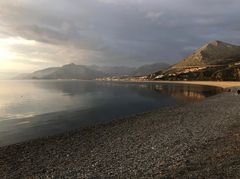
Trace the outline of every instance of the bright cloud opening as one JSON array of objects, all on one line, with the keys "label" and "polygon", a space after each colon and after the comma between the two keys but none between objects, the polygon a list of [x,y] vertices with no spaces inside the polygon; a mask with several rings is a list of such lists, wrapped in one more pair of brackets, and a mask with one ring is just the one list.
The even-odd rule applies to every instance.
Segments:
[{"label": "bright cloud opening", "polygon": [[19,37],[9,37],[11,38],[0,39],[0,47],[3,46],[19,45],[35,45],[36,43],[37,42],[33,40],[29,40]]},{"label": "bright cloud opening", "polygon": [[9,59],[11,57],[11,53],[8,49],[4,48],[1,48],[0,46],[0,62],[4,60]]}]

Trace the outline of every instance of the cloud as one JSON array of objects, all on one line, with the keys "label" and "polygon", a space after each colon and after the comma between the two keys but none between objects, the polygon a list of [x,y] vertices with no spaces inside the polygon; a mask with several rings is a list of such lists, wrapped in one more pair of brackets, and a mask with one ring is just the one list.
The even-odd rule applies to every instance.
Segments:
[{"label": "cloud", "polygon": [[159,20],[159,18],[164,14],[161,12],[148,12],[146,16],[146,18],[147,18],[154,22]]},{"label": "cloud", "polygon": [[29,63],[36,68],[40,69],[47,66],[55,65],[61,65],[70,62],[85,64],[116,65],[127,65],[136,66],[148,63],[165,61],[171,63],[175,63],[193,51],[191,47],[198,47],[210,40],[217,39],[226,41],[232,43],[240,44],[240,30],[239,21],[240,15],[239,11],[240,7],[240,2],[237,0],[180,0],[176,1],[156,0],[83,0],[79,1],[75,0],[71,1],[65,0],[43,0],[39,1],[29,0],[10,0],[6,1],[0,1],[0,39],[15,39],[19,38],[36,42],[35,47],[24,44],[9,44],[7,48],[15,51],[18,55],[22,54],[26,60],[11,59],[23,64]]},{"label": "cloud", "polygon": [[101,3],[112,4],[116,4],[118,2],[115,0],[99,0],[97,1]]}]

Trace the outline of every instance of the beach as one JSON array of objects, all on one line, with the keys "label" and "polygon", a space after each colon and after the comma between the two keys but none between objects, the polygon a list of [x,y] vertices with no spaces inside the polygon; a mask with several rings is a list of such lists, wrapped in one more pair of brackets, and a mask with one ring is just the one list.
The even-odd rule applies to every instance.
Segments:
[{"label": "beach", "polygon": [[[240,82],[236,81],[164,81],[166,80],[162,81],[154,80],[156,81],[148,80],[137,80],[135,79],[131,80],[127,80],[123,79],[121,80],[117,79],[119,80],[114,80],[112,81],[123,82],[133,82],[140,83],[138,82],[151,83],[168,84],[183,84],[196,85],[213,86],[223,88],[229,88],[240,87]],[[101,81],[107,81],[105,80],[98,80]]]},{"label": "beach", "polygon": [[99,124],[59,135],[29,141],[0,148],[0,178],[114,178],[240,178],[240,96],[236,92],[239,82],[173,82],[176,83],[182,83],[206,85],[227,88],[232,88],[232,92],[225,92],[206,99],[200,102],[191,103],[176,107],[166,107],[152,111],[134,115],[119,119],[106,124]]},{"label": "beach", "polygon": [[[161,81],[164,83],[168,83],[183,84],[201,85],[214,86],[224,88],[232,88],[240,86],[240,82],[224,81]],[[157,80],[156,82],[158,82]]]}]

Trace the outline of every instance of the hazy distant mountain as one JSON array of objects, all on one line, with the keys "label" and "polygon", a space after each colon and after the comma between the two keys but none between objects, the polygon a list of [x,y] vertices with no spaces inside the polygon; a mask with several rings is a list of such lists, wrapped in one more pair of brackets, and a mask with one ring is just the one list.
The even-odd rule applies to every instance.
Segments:
[{"label": "hazy distant mountain", "polygon": [[92,69],[93,69],[104,72],[108,76],[127,76],[125,75],[132,76],[141,76],[148,75],[157,71],[160,69],[166,69],[170,67],[170,65],[166,63],[153,63],[155,64],[145,65],[141,66],[137,68],[132,67],[116,66],[100,66],[94,65],[89,67]]},{"label": "hazy distant mountain", "polygon": [[88,67],[94,70],[100,71],[104,73],[108,76],[118,76],[129,75],[135,70],[137,69],[132,67],[116,66],[101,66],[93,65]]},{"label": "hazy distant mountain", "polygon": [[34,73],[27,74],[23,74],[16,77],[15,79],[83,79],[88,80],[105,77],[118,76],[139,75],[145,75],[150,74],[156,71],[156,68],[161,69],[166,67],[168,65],[163,63],[157,64],[147,65],[137,68],[118,66],[100,66],[94,65],[90,66],[78,65],[71,63],[73,64],[68,64],[61,67],[57,67],[49,68],[33,72]]},{"label": "hazy distant mountain", "polygon": [[94,79],[98,77],[102,77],[106,75],[102,72],[95,70],[93,70],[89,68],[86,66],[81,65],[77,65],[72,63],[72,64],[65,65],[61,67],[49,74],[44,77],[47,79],[84,79],[89,80]]},{"label": "hazy distant mountain", "polygon": [[47,75],[51,75],[51,74],[59,69],[58,67],[51,67],[53,68],[49,68],[37,71],[30,74],[22,74],[18,76],[18,78],[31,79],[35,79],[33,78],[38,79],[46,78]]},{"label": "hazy distant mountain", "polygon": [[160,70],[164,70],[170,67],[170,65],[166,63],[154,63],[156,64],[145,65],[138,68],[131,73],[132,76],[143,76],[148,75],[152,73],[156,72]]},{"label": "hazy distant mountain", "polygon": [[102,72],[94,70],[91,69],[86,66],[81,65],[77,65],[72,63],[73,64],[68,64],[61,67],[57,67],[49,68],[37,71],[30,74],[19,76],[16,78],[27,79],[82,79],[89,80],[94,79],[98,77],[102,77],[106,75]]},{"label": "hazy distant mountain", "polygon": [[173,66],[167,70],[161,70],[149,76],[150,79],[173,80],[240,80],[240,46],[234,45],[219,41],[213,41],[196,50],[195,52],[180,62]]}]

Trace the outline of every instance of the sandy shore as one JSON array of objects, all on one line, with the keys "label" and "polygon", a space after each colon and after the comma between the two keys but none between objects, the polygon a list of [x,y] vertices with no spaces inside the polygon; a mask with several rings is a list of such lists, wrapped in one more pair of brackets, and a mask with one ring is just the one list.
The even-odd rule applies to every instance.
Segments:
[{"label": "sandy shore", "polygon": [[240,82],[234,82],[218,81],[166,81],[163,83],[170,83],[185,84],[189,84],[202,85],[213,86],[225,88],[230,88],[239,86],[240,88]]},{"label": "sandy shore", "polygon": [[197,103],[188,104],[184,106],[165,108],[142,114],[129,117],[106,124],[98,125],[52,137],[44,138],[0,148],[0,178],[92,178],[240,178],[240,96],[233,93],[224,93],[209,98],[201,102]]},{"label": "sandy shore", "polygon": [[138,83],[138,82],[155,83],[165,83],[170,84],[168,83],[173,84],[184,84],[199,85],[212,86],[224,88],[229,88],[240,87],[240,82],[228,81],[148,81],[150,80],[146,81],[131,80],[116,80],[119,82],[134,82]]}]

